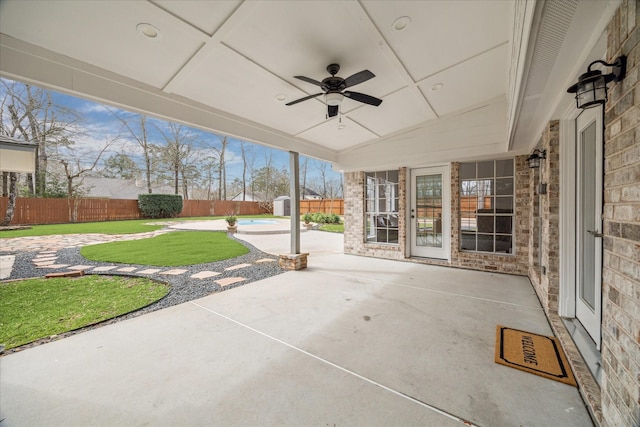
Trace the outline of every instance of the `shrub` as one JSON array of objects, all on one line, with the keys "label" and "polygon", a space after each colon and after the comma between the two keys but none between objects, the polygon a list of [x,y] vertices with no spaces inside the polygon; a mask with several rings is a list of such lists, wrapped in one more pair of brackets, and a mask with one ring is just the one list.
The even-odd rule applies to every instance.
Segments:
[{"label": "shrub", "polygon": [[311,222],[327,224],[339,224],[340,222],[340,218],[337,214],[319,213],[308,214],[311,218]]},{"label": "shrub", "polygon": [[158,194],[139,194],[138,201],[139,208],[143,216],[149,218],[170,218],[177,217],[180,213],[182,211],[183,205],[182,197],[180,195]]}]

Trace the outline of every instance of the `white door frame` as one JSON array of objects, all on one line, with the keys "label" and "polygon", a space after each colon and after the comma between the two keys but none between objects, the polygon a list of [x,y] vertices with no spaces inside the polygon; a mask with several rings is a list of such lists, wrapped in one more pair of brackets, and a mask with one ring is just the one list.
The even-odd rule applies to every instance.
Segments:
[{"label": "white door frame", "polygon": [[[560,243],[559,260],[560,275],[559,292],[559,306],[558,313],[561,317],[576,318],[576,258],[577,254],[576,247],[576,180],[576,120],[583,111],[576,108],[573,102],[563,114],[559,124],[560,147],[560,198],[559,221]],[[598,107],[599,120],[602,120],[602,113]],[[600,349],[600,342],[596,342],[597,348]],[[605,141],[601,141],[603,146]]]},{"label": "white door frame", "polygon": [[[407,187],[407,203],[406,234],[407,246],[410,256],[416,256],[439,259],[450,261],[451,257],[451,177],[450,164],[444,165],[437,165],[420,168],[409,169],[409,181]],[[414,232],[416,223],[411,210],[415,208],[415,190],[414,180],[415,176],[430,174],[442,174],[442,248],[431,248],[427,251],[420,254],[415,253],[414,246],[414,240],[415,236]]]},{"label": "white door frame", "polygon": [[[576,228],[579,232],[585,226],[593,236],[600,234],[596,237],[590,236],[586,238],[595,240],[593,270],[594,275],[595,296],[594,307],[590,308],[587,304],[576,297],[576,317],[583,325],[593,339],[598,349],[600,348],[602,315],[601,307],[602,301],[602,255],[603,243],[602,239],[603,187],[603,111],[601,106],[583,111],[581,115],[576,119],[576,136],[589,125],[595,123],[595,171],[585,171],[595,174],[595,183],[594,206],[595,224],[583,224],[581,210],[577,204]],[[576,254],[579,258],[584,242],[578,233],[576,241]],[[579,267],[581,263],[577,262],[576,267],[576,289],[579,285],[580,277]],[[577,160],[576,172],[579,177],[582,173],[582,164]],[[579,197],[581,193],[581,181],[577,180],[576,193]],[[582,158],[580,147],[578,145],[576,160]]]}]

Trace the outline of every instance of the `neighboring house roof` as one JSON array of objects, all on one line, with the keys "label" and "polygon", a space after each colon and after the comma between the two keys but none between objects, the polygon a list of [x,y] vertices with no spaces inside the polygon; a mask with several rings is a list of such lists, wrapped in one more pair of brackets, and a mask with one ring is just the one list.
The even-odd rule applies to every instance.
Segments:
[{"label": "neighboring house roof", "polygon": [[[249,201],[260,202],[265,201],[265,196],[261,193],[254,192],[253,194],[247,192],[244,197],[244,201]],[[240,192],[233,196],[234,197],[229,198],[229,200],[234,201],[243,201],[243,196],[242,192]]]},{"label": "neighboring house roof", "polygon": [[[146,182],[142,180],[95,177],[84,177],[82,187],[87,193],[86,197],[102,198],[121,199],[133,200],[138,199],[138,194],[147,194],[147,189]],[[173,194],[174,191],[172,187],[152,184],[152,191],[156,194]]]},{"label": "neighboring house roof", "polygon": [[304,197],[321,198],[321,195],[313,190],[310,189],[305,187],[306,188],[303,188],[302,194]]}]

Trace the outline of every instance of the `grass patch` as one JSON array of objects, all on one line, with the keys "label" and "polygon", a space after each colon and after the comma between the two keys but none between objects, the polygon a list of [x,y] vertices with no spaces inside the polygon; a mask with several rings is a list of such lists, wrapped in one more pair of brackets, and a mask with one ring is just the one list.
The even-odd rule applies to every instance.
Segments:
[{"label": "grass patch", "polygon": [[324,231],[338,233],[344,233],[344,224],[322,224],[319,226],[319,230]]},{"label": "grass patch", "polygon": [[68,234],[86,234],[90,233],[111,234],[130,234],[153,231],[163,228],[161,225],[146,225],[154,220],[147,219],[145,220],[135,220],[119,221],[97,222],[82,223],[62,224],[36,225],[29,229],[0,231],[0,238],[24,237],[33,236],[57,235]]},{"label": "grass patch", "polygon": [[159,266],[183,266],[213,262],[237,257],[250,252],[247,248],[239,243],[228,238],[225,232],[187,232],[173,232],[147,239],[128,241],[122,241],[93,245],[83,247],[80,252],[82,256],[92,261]]},{"label": "grass patch", "polygon": [[145,278],[137,278],[89,275],[78,278],[58,278],[50,279],[38,278],[8,283],[0,285],[0,341],[9,349],[43,338],[73,330],[124,314],[145,306],[165,296],[169,290],[168,286]]},{"label": "grass patch", "polygon": [[[202,220],[215,220],[224,219],[224,216],[209,216],[207,217],[195,217],[163,219],[152,219],[98,222],[63,224],[34,225],[29,229],[0,231],[0,238],[7,238],[37,236],[72,234],[87,234],[91,233],[106,234],[132,234],[153,231],[163,228],[163,225],[147,225],[147,223],[154,222],[172,221],[179,222]],[[252,215],[240,216],[237,218],[282,218],[272,215],[268,215]]]}]

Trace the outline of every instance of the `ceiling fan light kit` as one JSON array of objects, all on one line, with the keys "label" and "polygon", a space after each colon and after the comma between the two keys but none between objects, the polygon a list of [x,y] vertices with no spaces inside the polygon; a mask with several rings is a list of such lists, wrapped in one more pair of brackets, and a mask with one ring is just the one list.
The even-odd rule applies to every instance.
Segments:
[{"label": "ceiling fan light kit", "polygon": [[290,106],[307,100],[312,99],[324,94],[327,107],[327,118],[336,117],[339,113],[339,108],[344,98],[347,97],[356,101],[370,105],[378,106],[382,103],[381,99],[365,94],[344,90],[350,87],[364,82],[376,76],[370,70],[364,70],[353,75],[345,79],[336,76],[341,67],[337,64],[330,64],[327,69],[331,76],[324,79],[321,82],[304,76],[295,76],[293,77],[320,87],[324,91],[319,93],[313,94],[290,102],[285,105]]},{"label": "ceiling fan light kit", "polygon": [[335,92],[330,92],[332,93],[327,93],[325,97],[326,103],[329,106],[340,106],[344,97],[341,93]]}]

